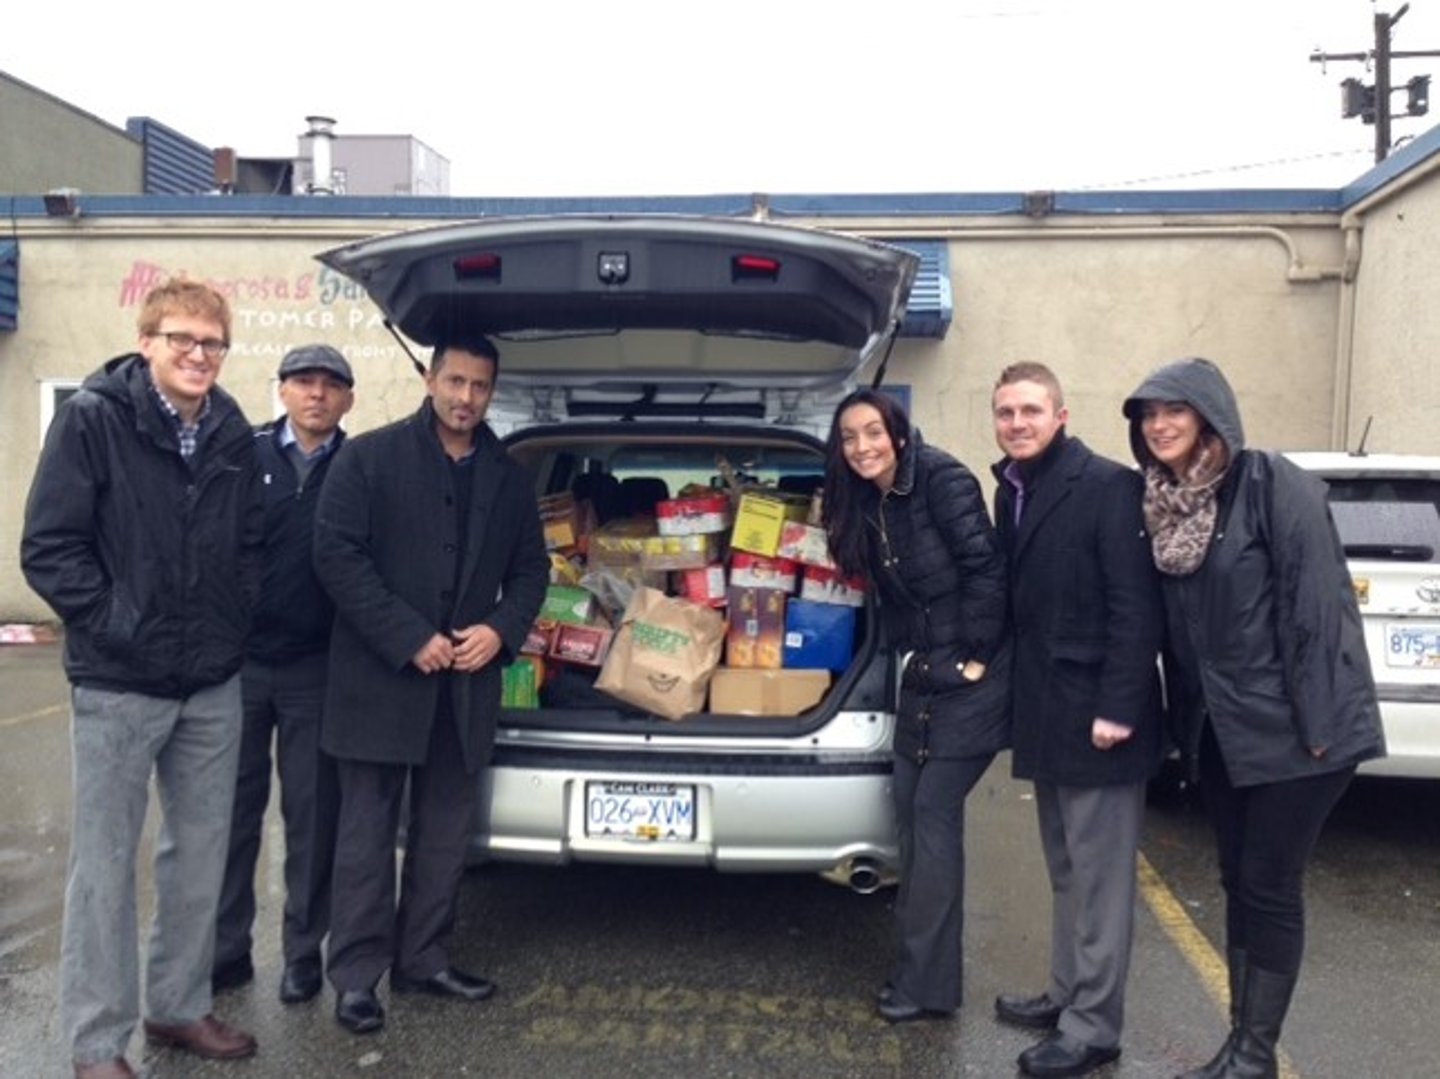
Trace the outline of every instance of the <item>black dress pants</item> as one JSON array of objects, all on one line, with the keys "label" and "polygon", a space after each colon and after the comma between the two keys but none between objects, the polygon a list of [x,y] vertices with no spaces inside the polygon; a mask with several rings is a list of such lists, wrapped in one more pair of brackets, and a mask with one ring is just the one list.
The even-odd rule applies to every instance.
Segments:
[{"label": "black dress pants", "polygon": [[1245,787],[1232,787],[1213,731],[1207,722],[1202,736],[1199,761],[1202,796],[1216,837],[1222,882],[1227,900],[1227,947],[1246,951],[1250,965],[1281,975],[1298,974],[1304,950],[1304,872],[1326,819],[1354,776],[1354,765],[1307,777]]},{"label": "black dress pants", "polygon": [[[338,760],[341,801],[334,870],[328,977],[337,992],[373,988],[388,969],[415,980],[430,978],[450,965],[446,945],[454,924],[458,886],[464,868],[467,845],[473,833],[478,797],[478,775],[466,771],[454,717],[444,706],[435,717],[426,763],[416,766]],[[395,849],[407,778],[410,786],[409,814],[398,900],[396,894]]]},{"label": "black dress pants", "polygon": [[330,917],[330,887],[338,798],[334,761],[319,749],[319,736],[328,665],[328,655],[322,651],[290,662],[275,664],[247,661],[241,673],[243,726],[226,869],[219,902],[214,965],[218,967],[250,956],[256,907],[254,880],[271,783],[273,739],[285,836],[282,944],[285,963],[320,957]]}]

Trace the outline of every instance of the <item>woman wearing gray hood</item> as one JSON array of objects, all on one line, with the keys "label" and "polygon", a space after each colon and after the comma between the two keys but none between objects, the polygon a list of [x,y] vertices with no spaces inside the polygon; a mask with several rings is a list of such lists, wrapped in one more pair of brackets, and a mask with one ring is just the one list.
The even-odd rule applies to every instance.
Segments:
[{"label": "woman wearing gray hood", "polygon": [[1163,585],[1168,627],[1166,674],[1173,735],[1200,786],[1215,835],[1224,890],[1232,1030],[1216,1057],[1181,1079],[1260,1079],[1277,1075],[1276,1044],[1301,966],[1304,942],[1303,874],[1325,819],[1349,783],[1359,762],[1384,754],[1378,707],[1353,588],[1326,501],[1324,483],[1277,454],[1246,449],[1236,398],[1218,367],[1205,359],[1186,359],[1156,369],[1124,403],[1132,448],[1145,473],[1144,513]]}]

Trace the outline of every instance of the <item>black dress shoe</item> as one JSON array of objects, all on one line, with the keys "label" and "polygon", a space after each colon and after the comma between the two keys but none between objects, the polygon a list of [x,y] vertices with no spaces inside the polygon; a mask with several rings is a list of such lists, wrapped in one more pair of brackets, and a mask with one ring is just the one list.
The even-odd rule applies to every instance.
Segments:
[{"label": "black dress shoe", "polygon": [[212,970],[212,993],[218,993],[245,985],[254,979],[254,969],[251,957],[248,953],[214,966]]},{"label": "black dress shoe", "polygon": [[279,990],[279,998],[282,1003],[291,1004],[304,1002],[316,997],[322,986],[322,970],[319,958],[309,957],[287,964],[282,975]]},{"label": "black dress shoe", "polygon": [[891,1000],[894,994],[894,984],[888,981],[882,985],[877,994],[877,1001],[880,1003],[885,1003]]},{"label": "black dress shoe", "polygon": [[340,1025],[355,1034],[363,1034],[380,1030],[384,1023],[385,1013],[374,990],[370,989],[340,991],[337,997],[335,1016]]},{"label": "black dress shoe", "polygon": [[924,1008],[914,1003],[891,985],[888,995],[881,998],[877,1006],[878,1014],[888,1022],[895,1024],[930,1019],[948,1019],[953,1013],[949,1011]]},{"label": "black dress shoe", "polygon": [[1103,1047],[1091,1046],[1062,1032],[1057,1032],[1018,1055],[1018,1064],[1023,1074],[1042,1079],[1054,1079],[1083,1076],[1117,1059],[1121,1052],[1119,1047]]},{"label": "black dress shoe", "polygon": [[455,997],[468,1001],[476,1002],[486,1000],[494,994],[496,987],[494,983],[484,978],[468,974],[451,966],[427,978],[421,979],[409,979],[392,970],[390,980],[392,990],[399,993],[423,993],[445,997]]},{"label": "black dress shoe", "polygon": [[1004,1022],[1028,1028],[1043,1029],[1052,1029],[1056,1027],[1062,1008],[1051,1000],[1046,993],[1031,997],[1014,994],[1002,994],[996,998],[995,1007],[997,1017]]}]

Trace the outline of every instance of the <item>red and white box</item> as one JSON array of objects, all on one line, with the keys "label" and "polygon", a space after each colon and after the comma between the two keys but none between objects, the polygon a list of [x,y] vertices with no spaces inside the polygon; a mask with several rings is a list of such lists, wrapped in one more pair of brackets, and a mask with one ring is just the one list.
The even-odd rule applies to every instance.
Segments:
[{"label": "red and white box", "polygon": [[777,552],[777,556],[810,565],[833,570],[834,563],[830,556],[827,533],[823,528],[800,521],[787,521],[782,526],[780,542]]},{"label": "red and white box", "polygon": [[772,558],[741,551],[734,551],[731,556],[729,585],[735,587],[771,589],[793,594],[798,584],[798,564],[791,560]]},{"label": "red and white box", "polygon": [[726,593],[727,581],[725,569],[722,564],[717,563],[700,568],[675,571],[678,582],[679,595],[692,602],[712,607],[723,607],[727,601]]},{"label": "red and white box", "polygon": [[656,504],[656,522],[661,536],[676,536],[719,533],[727,531],[731,525],[731,505],[729,497],[721,492],[715,495],[693,498],[681,498],[661,501]]},{"label": "red and white box", "polygon": [[815,566],[804,566],[799,598],[816,602],[859,607],[863,607],[865,603],[866,585],[862,578],[842,578],[837,570],[820,568]]}]

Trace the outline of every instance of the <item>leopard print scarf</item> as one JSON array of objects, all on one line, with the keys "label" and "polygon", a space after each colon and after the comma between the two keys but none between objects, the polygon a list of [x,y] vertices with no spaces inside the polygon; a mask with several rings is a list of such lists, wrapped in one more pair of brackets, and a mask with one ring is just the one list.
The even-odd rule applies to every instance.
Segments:
[{"label": "leopard print scarf", "polygon": [[1203,562],[1214,531],[1217,515],[1217,495],[1229,463],[1229,455],[1223,441],[1211,430],[1200,435],[1198,451],[1179,477],[1162,465],[1153,462],[1145,467],[1144,518],[1151,536],[1154,561],[1160,572],[1173,576],[1183,576],[1194,572]]}]

